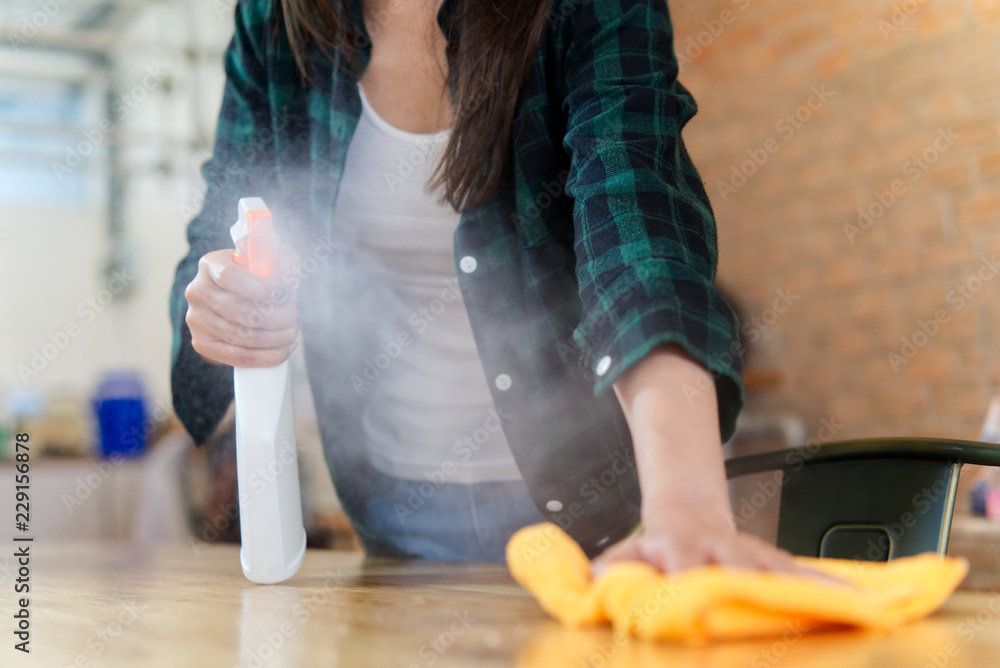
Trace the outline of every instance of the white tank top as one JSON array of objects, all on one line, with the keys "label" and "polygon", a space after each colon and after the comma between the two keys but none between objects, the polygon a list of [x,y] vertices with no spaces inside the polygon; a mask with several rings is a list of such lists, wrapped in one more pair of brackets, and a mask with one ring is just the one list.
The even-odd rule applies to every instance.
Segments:
[{"label": "white tank top", "polygon": [[368,372],[361,390],[368,396],[361,419],[372,465],[395,477],[453,483],[519,479],[520,475],[501,427],[501,419],[494,407],[458,285],[454,262],[453,235],[461,215],[423,190],[448,140],[449,129],[433,134],[416,134],[394,127],[376,114],[358,85],[363,111],[348,149],[334,214],[335,235],[380,282],[378,303],[368,304],[357,317],[373,319],[377,336],[363,362]]}]

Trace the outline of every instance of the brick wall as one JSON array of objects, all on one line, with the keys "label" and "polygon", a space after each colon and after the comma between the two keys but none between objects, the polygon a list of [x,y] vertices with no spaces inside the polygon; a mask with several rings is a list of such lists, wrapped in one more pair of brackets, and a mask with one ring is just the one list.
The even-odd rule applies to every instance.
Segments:
[{"label": "brick wall", "polygon": [[684,132],[688,148],[707,185],[720,227],[720,282],[742,301],[749,336],[755,339],[752,364],[780,371],[783,383],[754,399],[799,411],[815,429],[823,416],[843,424],[837,439],[895,434],[976,438],[994,383],[1000,379],[1000,267],[991,263],[1000,253],[1000,0],[838,0],[834,2],[763,0],[671,1],[682,81],[698,100],[699,113]]}]

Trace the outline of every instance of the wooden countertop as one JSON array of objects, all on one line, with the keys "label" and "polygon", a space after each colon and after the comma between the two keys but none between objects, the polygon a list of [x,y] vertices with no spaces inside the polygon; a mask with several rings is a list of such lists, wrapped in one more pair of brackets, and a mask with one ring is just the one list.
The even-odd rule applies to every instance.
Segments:
[{"label": "wooden countertop", "polygon": [[35,542],[31,548],[31,655],[25,655],[12,649],[13,577],[9,570],[0,571],[0,615],[5,620],[0,665],[7,667],[192,668],[279,668],[309,666],[358,668],[481,667],[516,666],[520,668],[744,667],[875,668],[938,666],[977,668],[998,665],[1000,654],[1000,593],[959,592],[934,617],[889,634],[842,631],[799,636],[791,628],[784,638],[691,648],[637,642],[617,643],[610,629],[565,629],[547,617],[500,565],[407,562],[367,559],[360,553],[309,551],[298,575],[282,585],[256,586],[244,579],[238,563],[238,547],[218,545],[170,546],[103,545]]}]

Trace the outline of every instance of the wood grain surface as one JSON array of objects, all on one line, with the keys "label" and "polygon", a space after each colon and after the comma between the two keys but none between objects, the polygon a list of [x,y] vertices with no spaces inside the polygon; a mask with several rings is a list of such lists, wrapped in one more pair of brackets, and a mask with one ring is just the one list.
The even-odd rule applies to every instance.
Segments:
[{"label": "wood grain surface", "polygon": [[550,619],[500,565],[367,559],[360,553],[309,550],[299,574],[284,584],[258,587],[244,579],[239,566],[238,547],[200,544],[161,547],[112,544],[37,542],[31,547],[31,654],[13,651],[14,571],[0,572],[0,615],[5,619],[0,666],[107,668],[211,667],[284,668],[306,666],[362,668],[483,667],[516,666],[520,668],[729,667],[898,667],[977,668],[1000,665],[1000,593],[960,591],[932,618],[888,634],[843,631],[804,635],[790,627],[784,637],[694,648],[626,641],[607,628],[566,629]]}]

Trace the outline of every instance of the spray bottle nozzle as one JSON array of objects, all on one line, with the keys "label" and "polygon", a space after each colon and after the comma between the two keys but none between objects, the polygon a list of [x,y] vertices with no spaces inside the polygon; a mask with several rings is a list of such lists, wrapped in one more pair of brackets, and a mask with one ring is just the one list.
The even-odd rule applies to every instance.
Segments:
[{"label": "spray bottle nozzle", "polygon": [[231,228],[231,236],[236,247],[234,262],[260,276],[269,277],[273,274],[276,263],[276,248],[278,240],[273,228],[271,213],[261,198],[241,198],[238,205],[239,218]]}]

